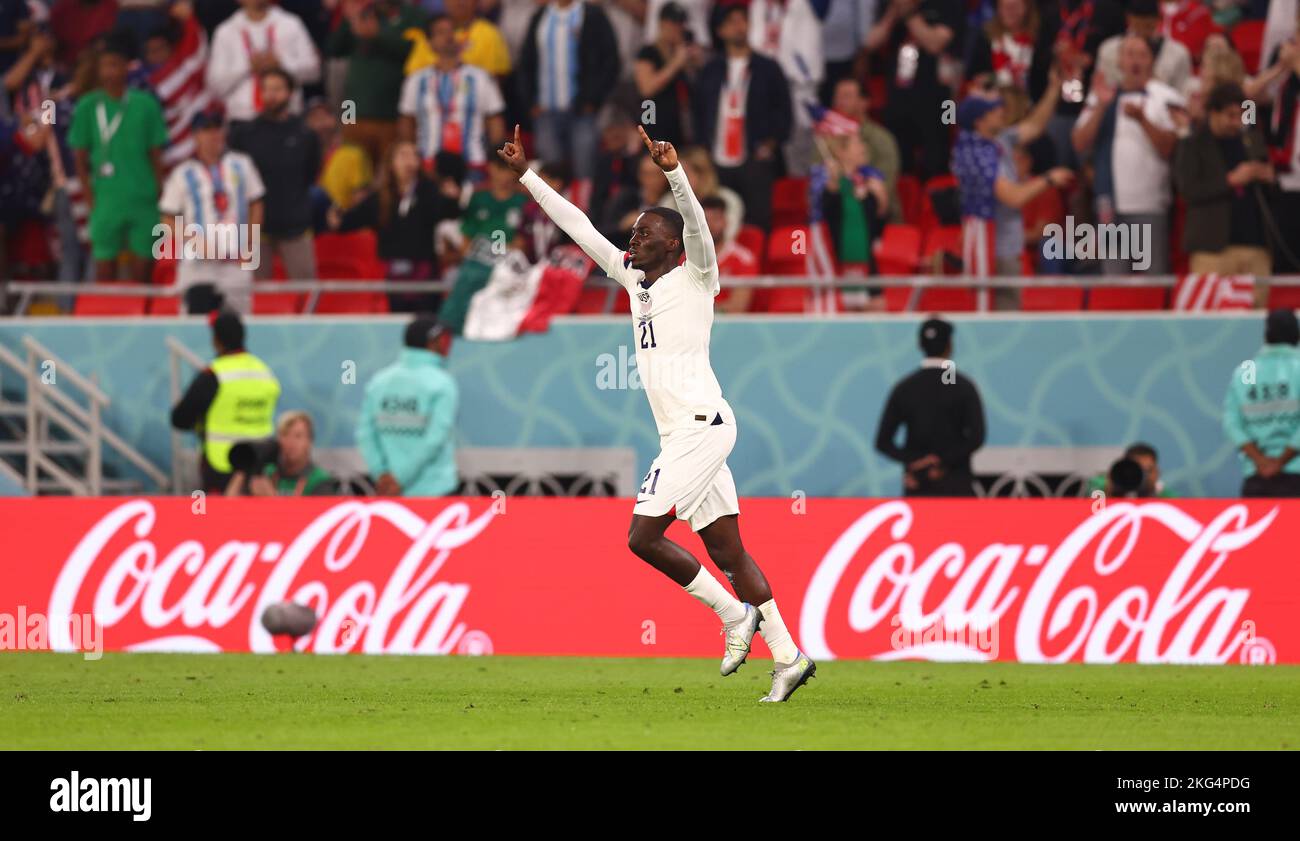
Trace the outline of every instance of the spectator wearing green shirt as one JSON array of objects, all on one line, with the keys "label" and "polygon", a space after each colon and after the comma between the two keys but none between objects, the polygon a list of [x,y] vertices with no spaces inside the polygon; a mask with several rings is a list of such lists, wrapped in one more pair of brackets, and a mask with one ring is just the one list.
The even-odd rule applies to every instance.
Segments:
[{"label": "spectator wearing green shirt", "polygon": [[337,494],[338,483],[330,473],[314,463],[312,459],[312,448],[314,440],[314,424],[309,414],[302,411],[289,411],[280,416],[277,426],[278,455],[275,462],[265,466],[263,474],[248,478],[242,473],[235,473],[225,495],[240,495],[246,489],[248,496],[312,496]]},{"label": "spectator wearing green shirt", "polygon": [[1238,452],[1245,478],[1242,489],[1242,497],[1300,497],[1300,430],[1300,324],[1292,310],[1274,310],[1267,315],[1264,345],[1253,358],[1242,363],[1235,371],[1224,402],[1223,426],[1229,441]]},{"label": "spectator wearing green shirt", "polygon": [[373,162],[386,161],[389,148],[397,137],[398,104],[405,73],[405,64],[414,39],[422,36],[427,17],[419,7],[400,0],[343,0],[343,19],[331,35],[327,47],[330,56],[349,59],[344,86],[344,98],[355,110],[355,123],[344,123],[343,139],[364,148]]},{"label": "spectator wearing green shirt", "polygon": [[116,260],[122,252],[130,252],[130,278],[145,283],[150,277],[161,173],[161,153],[169,138],[160,103],[152,94],[126,87],[130,49],[122,38],[110,36],[96,62],[99,87],[84,94],[75,107],[67,139],[74,152],[79,183],[91,185],[85,196],[90,206],[89,231],[98,280],[116,279]]},{"label": "spectator wearing green shirt", "polygon": [[488,187],[473,194],[462,217],[463,260],[457,268],[454,287],[439,312],[439,321],[457,335],[461,333],[471,300],[475,294],[486,286],[497,263],[510,250],[523,249],[520,228],[527,199],[519,189],[517,176],[494,154],[487,161]]},{"label": "spectator wearing green shirt", "polygon": [[[1089,482],[1087,490],[1089,497],[1100,490],[1106,497],[1119,497],[1126,496],[1171,498],[1175,496],[1164,484],[1161,478],[1157,450],[1148,443],[1137,442],[1127,447],[1120,459],[1107,473],[1097,474]],[[1115,477],[1117,471],[1122,478],[1128,472],[1136,472],[1127,464],[1117,470],[1116,465],[1129,461],[1139,472],[1138,481],[1126,483],[1137,485],[1136,490],[1129,488],[1117,488]]]}]

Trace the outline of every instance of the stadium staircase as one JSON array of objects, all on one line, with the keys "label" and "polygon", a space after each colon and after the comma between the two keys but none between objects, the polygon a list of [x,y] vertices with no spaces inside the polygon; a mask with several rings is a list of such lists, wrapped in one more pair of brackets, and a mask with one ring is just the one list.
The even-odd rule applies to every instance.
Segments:
[{"label": "stadium staircase", "polygon": [[148,492],[167,493],[170,485],[167,475],[104,423],[104,414],[112,402],[93,379],[82,375],[29,335],[23,337],[18,352],[0,344],[0,493],[91,496]]}]

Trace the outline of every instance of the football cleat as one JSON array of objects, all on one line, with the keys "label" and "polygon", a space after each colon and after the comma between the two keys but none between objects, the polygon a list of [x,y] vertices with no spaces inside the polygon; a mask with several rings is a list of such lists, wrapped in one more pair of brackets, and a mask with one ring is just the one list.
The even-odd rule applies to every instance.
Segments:
[{"label": "football cleat", "polygon": [[763,618],[761,612],[752,605],[744,603],[746,612],[743,618],[733,625],[723,627],[721,633],[725,635],[725,650],[720,669],[721,676],[727,676],[735,672],[745,663],[750,651],[753,637],[757,632]]},{"label": "football cleat", "polygon": [[759,702],[785,702],[801,686],[814,676],[816,669],[816,664],[806,656],[801,653],[793,663],[784,665],[778,664],[772,672],[772,688],[768,695],[761,698]]}]

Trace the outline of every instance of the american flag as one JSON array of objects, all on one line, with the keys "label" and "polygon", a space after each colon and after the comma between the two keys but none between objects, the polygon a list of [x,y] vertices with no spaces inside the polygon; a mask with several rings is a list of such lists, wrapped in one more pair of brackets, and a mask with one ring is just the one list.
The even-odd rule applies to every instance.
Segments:
[{"label": "american flag", "polygon": [[212,98],[205,85],[205,71],[208,54],[207,36],[193,15],[184,18],[182,33],[168,60],[151,71],[147,80],[162,104],[168,131],[169,142],[163,153],[163,165],[166,172],[193,155],[194,150],[189,125],[192,117],[208,106]]},{"label": "american flag", "polygon": [[859,130],[858,122],[834,110],[808,100],[804,104],[811,118],[814,132],[824,136],[851,136]]},{"label": "american flag", "polygon": [[1175,290],[1174,309],[1188,311],[1246,310],[1253,307],[1254,299],[1255,277],[1247,275],[1188,274],[1178,279]]}]

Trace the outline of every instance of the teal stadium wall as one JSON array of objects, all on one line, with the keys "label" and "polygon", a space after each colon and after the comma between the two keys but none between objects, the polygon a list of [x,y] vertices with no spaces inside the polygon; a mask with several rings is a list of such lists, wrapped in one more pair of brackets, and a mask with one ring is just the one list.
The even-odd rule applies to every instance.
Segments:
[{"label": "teal stadium wall", "polygon": [[[1030,447],[1105,446],[1146,439],[1159,449],[1166,483],[1181,496],[1235,496],[1241,482],[1238,467],[1220,429],[1220,405],[1232,370],[1261,345],[1262,317],[1242,316],[955,318],[957,368],[977,382],[984,400],[991,445]],[[713,364],[739,420],[739,440],[731,462],[742,495],[788,496],[797,489],[813,496],[887,496],[899,493],[900,471],[875,453],[872,442],[881,407],[891,385],[918,364],[917,318],[720,318],[713,329]],[[536,447],[633,446],[643,468],[657,451],[657,437],[644,395],[637,388],[601,388],[601,384],[625,385],[634,366],[632,331],[622,317],[558,319],[550,332],[503,343],[458,342],[450,365],[463,394],[456,434],[463,445]],[[17,351],[22,336],[29,333],[81,372],[94,375],[113,400],[107,421],[161,467],[170,465],[167,336],[175,336],[206,359],[211,355],[206,322],[194,318],[123,322],[108,319],[0,319],[0,343]],[[395,317],[324,318],[251,320],[248,348],[267,360],[283,383],[282,409],[303,408],[317,418],[319,446],[350,447],[365,381],[397,354],[404,320]],[[356,363],[357,385],[344,383],[344,365]],[[3,389],[19,386],[6,374]]]}]

